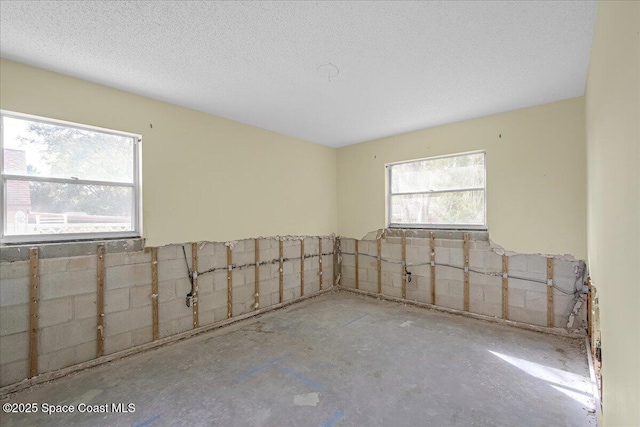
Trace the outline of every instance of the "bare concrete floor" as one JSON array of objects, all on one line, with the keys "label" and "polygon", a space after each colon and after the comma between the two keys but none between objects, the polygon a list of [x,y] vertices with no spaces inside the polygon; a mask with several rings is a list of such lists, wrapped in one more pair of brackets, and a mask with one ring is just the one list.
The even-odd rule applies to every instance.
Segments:
[{"label": "bare concrete floor", "polygon": [[[581,342],[342,292],[326,295],[175,344],[120,360],[15,394],[1,403],[36,402],[41,410],[35,414],[0,414],[1,426],[31,425],[64,426],[71,425],[194,426],[198,425],[239,426],[596,426],[587,361]],[[80,405],[135,404],[135,413],[79,413]],[[42,414],[43,404],[74,405],[74,414]]]}]

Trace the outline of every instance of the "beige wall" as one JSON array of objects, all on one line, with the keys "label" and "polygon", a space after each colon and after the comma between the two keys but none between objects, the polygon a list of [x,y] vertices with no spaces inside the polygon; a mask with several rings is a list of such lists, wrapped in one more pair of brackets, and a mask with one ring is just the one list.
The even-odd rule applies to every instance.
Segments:
[{"label": "beige wall", "polygon": [[605,426],[640,426],[640,174],[640,2],[600,2],[592,49],[586,95],[586,114],[588,174],[588,259],[592,279],[599,292],[603,363],[603,418]]},{"label": "beige wall", "polygon": [[487,186],[487,210],[488,226],[492,240],[511,250],[528,253],[571,254],[581,259],[586,259],[586,188],[584,118],[584,98],[577,98],[395,136],[338,149],[338,230],[340,235],[360,238],[370,231],[385,226],[385,163],[477,150],[486,150]]},{"label": "beige wall", "polygon": [[291,137],[121,91],[3,59],[0,64],[0,108],[9,110],[135,133],[143,135],[143,171],[144,235],[153,246],[179,242],[205,240],[223,241],[248,237],[293,234],[315,235],[332,233],[337,229],[336,184],[336,150]]}]

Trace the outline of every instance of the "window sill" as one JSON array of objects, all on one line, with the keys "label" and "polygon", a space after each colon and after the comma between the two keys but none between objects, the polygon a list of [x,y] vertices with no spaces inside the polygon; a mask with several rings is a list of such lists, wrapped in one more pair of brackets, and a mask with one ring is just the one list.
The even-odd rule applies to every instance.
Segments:
[{"label": "window sill", "polygon": [[36,247],[39,249],[39,259],[93,255],[97,255],[97,245],[104,245],[107,253],[137,252],[143,250],[145,245],[145,239],[140,237],[133,237],[131,238],[99,239],[76,241],[38,243],[4,244],[0,245],[0,259],[4,262],[20,261],[29,259],[29,249]]}]

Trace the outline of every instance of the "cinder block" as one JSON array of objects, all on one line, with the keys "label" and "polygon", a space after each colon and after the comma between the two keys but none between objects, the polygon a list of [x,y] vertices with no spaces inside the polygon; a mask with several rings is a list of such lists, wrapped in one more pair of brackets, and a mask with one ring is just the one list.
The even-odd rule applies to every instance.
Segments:
[{"label": "cinder block", "polygon": [[95,359],[97,354],[97,349],[96,340],[78,345],[75,348],[75,362],[76,364],[84,362],[90,360]]},{"label": "cinder block", "polygon": [[25,304],[29,302],[28,293],[29,295],[29,280],[26,276],[22,278],[18,278],[2,279],[0,286],[0,307],[3,307],[20,304]]},{"label": "cinder block", "polygon": [[407,238],[407,245],[416,246],[430,246],[430,241],[429,239],[421,238]]},{"label": "cinder block", "polygon": [[485,251],[475,250],[469,250],[469,259],[470,267],[475,269],[486,270],[485,261]]},{"label": "cinder block", "polygon": [[483,299],[485,302],[499,304],[501,307],[502,303],[502,288],[493,286],[483,286]]},{"label": "cinder block", "polygon": [[215,291],[211,293],[201,294],[198,299],[199,307],[200,311],[207,310],[212,310],[216,308],[225,307],[227,306],[227,292],[225,289],[220,291]]},{"label": "cinder block", "polygon": [[[158,247],[157,252],[158,261],[174,260],[178,259],[178,253],[179,245],[168,245],[166,246]],[[184,256],[183,255],[180,249],[180,257]],[[161,265],[160,261],[158,265]]]},{"label": "cinder block", "polygon": [[67,271],[69,262],[69,258],[50,258],[46,259],[39,259],[39,273],[41,276],[46,274],[50,274]]},{"label": "cinder block", "polygon": [[245,284],[245,275],[243,270],[235,270],[233,271],[232,272],[232,277],[233,281],[232,284],[234,288],[237,287],[244,286]]},{"label": "cinder block", "polygon": [[527,255],[516,254],[516,255],[509,256],[509,272],[516,271],[523,272],[527,271]]},{"label": "cinder block", "polygon": [[574,283],[576,279],[576,269],[579,264],[579,261],[567,261],[560,259],[554,259],[554,280],[558,281],[564,278],[567,282]]},{"label": "cinder block", "polygon": [[151,284],[145,285],[136,286],[129,288],[130,300],[130,307],[134,308],[147,306],[151,305],[152,301],[151,296]]},{"label": "cinder block", "polygon": [[[214,291],[226,290],[228,286],[228,271],[217,271],[213,273],[213,285]],[[262,267],[260,273],[262,276]]]},{"label": "cinder block", "polygon": [[38,360],[38,369],[40,373],[49,372],[64,368],[76,364],[76,355],[74,346],[49,353],[39,355]]},{"label": "cinder block", "polygon": [[540,255],[532,254],[526,256],[527,264],[527,271],[534,273],[538,273],[546,275],[547,271],[547,257]]},{"label": "cinder block", "polygon": [[381,249],[382,257],[387,260],[397,261],[401,261],[401,244],[383,244]]},{"label": "cinder block", "polygon": [[[160,303],[158,308],[159,314],[159,323],[166,323],[173,320],[193,314],[193,309],[185,305],[186,298],[178,298],[173,300]],[[121,324],[118,329],[114,329],[114,334],[126,330],[126,328],[122,329]],[[152,321],[151,316],[149,316],[149,323],[145,323],[144,325],[148,325]],[[109,327],[112,325],[107,325],[107,333],[109,333]],[[120,319],[120,321],[125,321],[128,319]]]},{"label": "cinder block", "polygon": [[20,360],[24,360],[28,359],[29,353],[29,335],[26,331],[22,333],[19,333],[0,337],[0,365],[5,365]]},{"label": "cinder block", "polygon": [[209,293],[214,291],[214,276],[211,274],[207,274],[198,277],[197,281],[198,287],[198,293]]},{"label": "cinder block", "polygon": [[453,280],[449,280],[449,295],[463,297],[464,295],[464,283],[460,281]]},{"label": "cinder block", "polygon": [[13,384],[27,378],[28,374],[28,363],[25,359],[24,361],[18,361],[6,364],[0,366],[0,386],[4,386],[8,385]]},{"label": "cinder block", "polygon": [[[70,257],[68,260],[68,271],[87,270],[91,270],[95,271],[97,267],[97,256],[80,256],[78,257]],[[107,255],[107,259],[110,257]]]},{"label": "cinder block", "polygon": [[200,326],[203,326],[208,325],[215,322],[215,314],[214,310],[200,310],[198,316],[199,314],[199,322]]},{"label": "cinder block", "polygon": [[104,307],[105,313],[112,313],[121,311],[129,309],[130,296],[129,293],[129,288],[118,288],[120,289],[107,290],[104,294]]},{"label": "cinder block", "polygon": [[[355,239],[345,238],[341,240],[341,251],[343,252],[350,253],[354,253],[355,251]],[[306,249],[306,241],[309,239],[305,239],[305,247]]]},{"label": "cinder block", "polygon": [[159,334],[160,338],[164,338],[181,332],[180,327],[180,323],[179,319],[174,319],[170,321],[160,322],[159,325]]},{"label": "cinder block", "polygon": [[509,307],[513,307],[524,308],[525,306],[525,295],[526,291],[521,289],[511,289],[511,287],[508,291],[508,303]]},{"label": "cinder block", "polygon": [[185,278],[185,279],[175,279],[176,297],[179,299],[184,299],[189,292],[190,292],[192,287],[189,279]]},{"label": "cinder block", "polygon": [[153,341],[153,331],[152,327],[145,327],[143,328],[136,329],[131,332],[131,336],[132,344],[134,347]]},{"label": "cinder block", "polygon": [[469,291],[470,297],[470,301],[484,301],[484,287],[480,285],[470,285],[470,289]]},{"label": "cinder block", "polygon": [[450,253],[449,248],[441,247],[436,247],[435,252],[435,260],[436,264],[449,264],[450,262]]},{"label": "cinder block", "polygon": [[458,310],[463,310],[464,306],[464,300],[458,296],[445,295],[441,295],[437,294],[437,305],[443,307],[450,308]]},{"label": "cinder block", "polygon": [[110,354],[127,349],[131,348],[133,346],[132,342],[131,331],[126,332],[115,335],[106,337],[104,345],[105,354]]},{"label": "cinder block", "polygon": [[287,245],[283,249],[283,256],[286,258],[290,259],[295,258],[299,258],[300,256],[300,242],[298,241],[292,241]]},{"label": "cinder block", "polygon": [[72,296],[53,300],[44,300],[39,303],[39,317],[38,324],[39,328],[43,328],[54,325],[67,322],[73,318],[73,313]]},{"label": "cinder block", "polygon": [[23,278],[28,279],[29,275],[29,261],[16,261],[12,262],[0,262],[0,278],[3,282],[3,285],[5,280]]},{"label": "cinder block", "polygon": [[460,249],[456,248],[450,248],[449,255],[449,264],[460,267],[463,267],[464,263],[464,256],[463,251],[460,247]]},{"label": "cinder block", "polygon": [[211,243],[213,246],[214,250],[214,254],[221,254],[226,256],[227,251],[227,247],[224,242],[213,242]]},{"label": "cinder block", "polygon": [[529,291],[525,291],[525,308],[530,309],[528,310],[538,311],[546,313],[547,309],[547,297],[546,290],[544,293],[540,292]]},{"label": "cinder block", "polygon": [[163,302],[171,300],[177,298],[175,280],[167,280],[163,281],[158,281],[158,301]]},{"label": "cinder block", "polygon": [[[131,331],[132,329],[151,325],[152,321],[151,307],[142,307],[114,313],[105,314],[105,335],[108,337],[118,335],[127,331]],[[159,315],[165,314],[160,309],[159,305]]]},{"label": "cinder block", "polygon": [[[233,264],[236,266],[246,266],[255,263],[255,256],[253,251],[250,252],[247,251],[239,253],[233,255]],[[296,258],[299,258],[299,245],[298,250]]]},{"label": "cinder block", "polygon": [[509,320],[521,322],[539,326],[547,326],[547,315],[545,310],[545,312],[530,310],[526,308],[514,307],[509,307]]},{"label": "cinder block", "polygon": [[492,302],[471,300],[470,303],[470,311],[474,313],[495,317],[501,317],[502,313],[502,308],[501,304],[494,303]]},{"label": "cinder block", "polygon": [[28,324],[29,316],[27,304],[21,304],[19,305],[15,305],[4,307],[0,310],[0,336],[5,336],[27,331],[28,329]]},{"label": "cinder block", "polygon": [[407,246],[406,257],[407,264],[412,265],[417,264],[421,264],[430,262],[429,248],[425,246]]},{"label": "cinder block", "polygon": [[40,279],[40,293],[41,299],[53,299],[65,297],[73,295],[85,294],[96,290],[97,282],[96,271],[88,270],[81,270],[72,272],[62,272],[42,275]]},{"label": "cinder block", "polygon": [[377,292],[378,291],[377,282],[376,283],[364,280],[360,282],[359,289],[370,292]]},{"label": "cinder block", "polygon": [[89,318],[96,318],[97,314],[96,297],[96,293],[88,293],[90,294],[77,295],[73,296],[72,300],[73,310],[73,319],[78,320]]},{"label": "cinder block", "polygon": [[400,298],[402,297],[402,293],[401,288],[392,286],[388,286],[384,285],[382,287],[382,293],[389,296],[394,297]]},{"label": "cinder block", "polygon": [[[172,280],[189,277],[188,276],[187,266],[184,259],[174,259],[172,260],[158,261],[158,280],[161,281]],[[149,270],[150,273],[150,267]]]},{"label": "cinder block", "polygon": [[81,320],[75,320],[65,323],[40,329],[39,338],[40,345],[39,349],[41,355],[67,348],[74,347],[82,343],[89,342],[96,339],[97,334],[96,329],[96,320],[89,318]]},{"label": "cinder block", "polygon": [[[149,265],[145,264],[133,264],[131,265],[116,266],[106,269],[106,289],[114,289],[124,287],[146,284],[151,283],[151,269]],[[167,278],[163,277],[163,281]]]},{"label": "cinder block", "polygon": [[510,290],[513,289],[519,289],[527,291],[538,292],[542,291],[546,292],[546,283],[542,283],[523,280],[510,278],[508,284]]}]

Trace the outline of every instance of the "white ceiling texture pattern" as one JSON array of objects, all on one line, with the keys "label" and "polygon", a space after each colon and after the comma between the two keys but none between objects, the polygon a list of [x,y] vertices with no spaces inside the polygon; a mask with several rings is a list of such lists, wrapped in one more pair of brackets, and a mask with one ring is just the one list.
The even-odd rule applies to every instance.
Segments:
[{"label": "white ceiling texture pattern", "polygon": [[84,1],[5,1],[0,2],[0,54],[6,58],[330,146],[337,147],[415,130],[583,95],[597,8],[595,1],[558,1],[330,2]]}]

